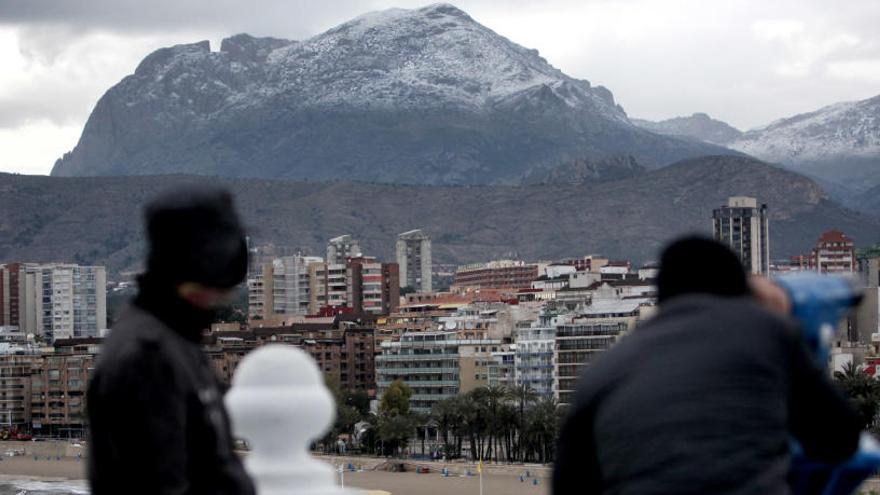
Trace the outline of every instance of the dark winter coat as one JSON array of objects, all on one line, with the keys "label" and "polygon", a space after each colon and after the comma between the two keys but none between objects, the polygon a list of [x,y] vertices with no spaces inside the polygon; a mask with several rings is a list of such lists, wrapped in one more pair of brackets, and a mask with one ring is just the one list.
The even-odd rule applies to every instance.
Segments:
[{"label": "dark winter coat", "polygon": [[748,297],[680,296],[664,304],[660,312],[585,369],[559,441],[553,484],[554,495],[583,494],[647,495],[662,494],[764,495],[789,493],[786,479],[790,462],[790,437],[797,438],[812,458],[836,463],[855,452],[860,432],[858,417],[830,382],[825,371],[814,363],[793,323],[766,312]]},{"label": "dark winter coat", "polygon": [[210,321],[210,312],[199,312],[172,296],[160,297],[142,295],[133,306],[121,317],[103,346],[88,393],[88,410],[90,425],[89,479],[93,495],[148,494],[152,495],[217,494],[253,495],[254,488],[233,448],[233,441],[219,383],[208,360],[199,347],[200,332]]}]

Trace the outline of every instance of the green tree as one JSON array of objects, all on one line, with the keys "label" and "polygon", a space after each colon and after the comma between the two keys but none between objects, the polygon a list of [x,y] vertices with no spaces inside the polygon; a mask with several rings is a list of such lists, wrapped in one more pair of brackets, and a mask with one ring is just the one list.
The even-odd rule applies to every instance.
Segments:
[{"label": "green tree", "polygon": [[410,410],[410,398],[412,395],[412,389],[402,380],[398,379],[391,383],[386,391],[384,392],[380,401],[379,408],[380,413],[389,416],[408,415]]},{"label": "green tree", "polygon": [[358,408],[353,398],[357,392],[342,389],[337,376],[325,375],[325,383],[332,395],[336,404],[336,418],[333,426],[321,441],[325,452],[334,448],[337,440],[343,435],[352,436],[354,432],[354,425],[363,420],[369,408],[368,404],[365,412]]},{"label": "green tree", "polygon": [[389,451],[395,455],[400,455],[401,448],[406,445],[408,441],[415,433],[417,422],[413,416],[406,414],[398,414],[396,415],[383,415],[379,416],[378,425],[378,435],[383,444],[383,455]]},{"label": "green tree", "polygon": [[557,400],[553,396],[540,398],[527,414],[526,447],[530,454],[534,454],[533,460],[542,463],[552,462],[554,456],[556,440],[558,436],[561,419],[561,415]]},{"label": "green tree", "polygon": [[857,258],[862,259],[880,257],[880,243],[876,243],[872,245],[864,248],[857,251]]},{"label": "green tree", "polygon": [[848,363],[844,365],[843,371],[834,372],[834,380],[848,397],[861,418],[863,429],[871,430],[875,429],[877,416],[880,405],[880,381],[863,372],[853,363]]},{"label": "green tree", "polygon": [[504,427],[501,414],[502,408],[511,395],[506,387],[494,385],[485,388],[485,403],[487,422],[488,444],[488,448],[485,454],[485,459],[490,460],[494,459],[498,461],[500,457],[499,450],[499,439],[503,435]]},{"label": "green tree", "polygon": [[370,411],[370,398],[366,391],[362,390],[354,390],[352,391],[347,391],[345,397],[346,404],[347,404],[355,408],[364,418]]},{"label": "green tree", "polygon": [[526,420],[525,415],[526,409],[530,407],[538,398],[536,391],[526,384],[522,384],[514,387],[511,391],[511,396],[517,405],[518,411],[517,438],[517,450],[515,458],[524,462],[524,442],[526,427]]},{"label": "green tree", "polygon": [[460,408],[460,397],[454,396],[437,402],[432,409],[431,416],[437,427],[443,441],[443,451],[447,458],[454,458],[460,455],[456,447],[456,443],[451,441],[458,432],[458,428],[462,421],[462,416]]}]

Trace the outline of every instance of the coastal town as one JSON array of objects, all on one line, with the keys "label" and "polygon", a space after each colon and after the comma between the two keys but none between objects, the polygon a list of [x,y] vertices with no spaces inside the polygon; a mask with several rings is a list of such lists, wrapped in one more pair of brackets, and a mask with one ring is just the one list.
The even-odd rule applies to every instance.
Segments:
[{"label": "coastal town", "polygon": [[[323,452],[421,456],[426,459],[457,458],[546,463],[552,461],[558,413],[571,402],[577,379],[597,356],[623,338],[656,311],[656,262],[614,259],[612,252],[548,261],[506,259],[442,269],[432,264],[432,242],[428,230],[411,230],[393,239],[396,259],[384,261],[361,251],[358,239],[346,234],[327,240],[325,257],[291,253],[276,245],[251,245],[249,274],[239,302],[202,333],[202,345],[221,381],[229,385],[240,361],[254,349],[273,342],[299,347],[313,357],[340,404],[338,424],[315,448]],[[102,342],[125,303],[109,308],[108,300],[124,300],[132,296],[135,280],[114,280],[104,267],[6,260],[0,267],[0,420],[4,438],[84,438],[87,428],[85,394]],[[705,216],[712,221],[714,237],[732,247],[751,274],[772,276],[798,271],[844,274],[857,278],[865,293],[864,303],[839,326],[828,367],[830,373],[855,365],[872,376],[880,363],[877,302],[880,249],[856,250],[853,239],[838,231],[817,232],[815,246],[804,246],[804,255],[774,260],[768,234],[770,206],[748,197],[734,197]],[[502,407],[512,417],[487,419],[486,433],[478,440],[457,428],[469,407]],[[380,428],[396,400],[395,411],[408,415],[392,428]],[[500,431],[517,432],[505,437]]]}]

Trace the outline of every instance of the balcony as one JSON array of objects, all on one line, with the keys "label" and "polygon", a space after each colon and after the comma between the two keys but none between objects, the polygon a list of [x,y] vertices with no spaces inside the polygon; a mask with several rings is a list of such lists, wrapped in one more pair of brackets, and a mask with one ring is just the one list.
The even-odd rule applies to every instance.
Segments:
[{"label": "balcony", "polygon": [[[413,389],[421,387],[447,387],[458,388],[460,384],[460,380],[433,380],[421,381],[407,380],[406,384]],[[383,388],[389,387],[394,382],[389,380],[381,380],[376,382],[378,387]]]},{"label": "balcony", "polygon": [[413,394],[410,399],[412,401],[440,401],[455,396],[458,392],[451,392],[447,394]]},{"label": "balcony", "polygon": [[448,360],[458,360],[460,356],[457,354],[390,354],[384,355],[377,356],[377,362],[382,361],[424,361],[433,360],[437,361]]},{"label": "balcony", "polygon": [[452,368],[448,367],[438,368],[384,368],[376,367],[377,376],[386,375],[399,375],[424,374],[459,373],[459,367]]}]

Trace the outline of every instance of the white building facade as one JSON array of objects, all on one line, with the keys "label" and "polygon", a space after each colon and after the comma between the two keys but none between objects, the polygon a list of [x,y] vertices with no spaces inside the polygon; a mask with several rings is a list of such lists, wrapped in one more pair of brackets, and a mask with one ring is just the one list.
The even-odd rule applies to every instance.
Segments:
[{"label": "white building facade", "polygon": [[72,264],[52,264],[38,265],[25,265],[23,288],[24,295],[22,303],[22,325],[24,333],[33,334],[48,340],[63,338],[98,337],[103,335],[107,328],[106,291],[106,269],[102,266],[83,266]]},{"label": "white building facade", "polygon": [[276,259],[273,263],[273,313],[278,314],[304,315],[309,313],[310,295],[310,264],[323,262],[323,258],[310,256],[295,255]]},{"label": "white building facade", "polygon": [[422,230],[413,230],[399,234],[396,245],[396,256],[399,267],[400,288],[409,287],[421,292],[431,292],[433,288],[432,281],[432,267],[431,240]]}]

